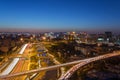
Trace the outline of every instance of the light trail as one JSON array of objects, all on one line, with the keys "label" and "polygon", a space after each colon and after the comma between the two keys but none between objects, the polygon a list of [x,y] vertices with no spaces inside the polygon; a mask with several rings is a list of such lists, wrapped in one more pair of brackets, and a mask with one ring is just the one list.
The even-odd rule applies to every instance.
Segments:
[{"label": "light trail", "polygon": [[81,67],[92,62],[103,59],[115,56],[119,56],[120,54],[120,52],[115,53],[107,54],[99,56],[93,58],[85,59],[86,60],[74,66],[67,71],[66,74],[65,74],[58,79],[59,80],[69,80],[69,79],[75,71],[79,69]]},{"label": "light trail", "polygon": [[[74,66],[75,70],[71,69],[69,70],[73,70],[69,72],[74,72],[75,71],[82,66],[83,66],[90,63],[91,62],[92,62],[103,59],[112,57],[117,56],[119,56],[120,54],[120,52],[116,52],[118,53],[111,53],[99,56],[95,57],[82,60],[80,60],[72,62],[61,64],[53,66],[46,67],[38,69],[28,71],[16,73],[7,75],[1,75],[0,78],[2,79],[14,77],[17,76],[15,77],[26,75],[37,73],[39,73],[41,71],[46,71],[58,68],[65,66],[74,65],[72,64],[77,64],[79,65],[75,67]],[[73,74],[68,72],[70,71],[68,71],[63,77],[58,80],[67,80],[67,78],[68,78]]]},{"label": "light trail", "polygon": [[[10,64],[0,75],[6,75],[10,73],[16,65],[18,63],[19,59],[20,58],[14,58],[12,62]],[[28,44],[25,44],[22,48],[18,54],[23,54],[24,51]]]}]

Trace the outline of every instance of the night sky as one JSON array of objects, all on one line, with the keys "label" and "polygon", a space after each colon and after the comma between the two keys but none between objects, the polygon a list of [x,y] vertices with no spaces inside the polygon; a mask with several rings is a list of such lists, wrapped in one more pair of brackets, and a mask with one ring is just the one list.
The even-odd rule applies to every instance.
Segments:
[{"label": "night sky", "polygon": [[118,32],[120,29],[120,0],[0,0],[0,29],[1,31],[8,30],[17,30],[15,31],[23,30],[36,31],[34,30],[43,31],[73,31],[71,30],[78,31],[89,31],[93,32],[106,31],[111,31]]}]

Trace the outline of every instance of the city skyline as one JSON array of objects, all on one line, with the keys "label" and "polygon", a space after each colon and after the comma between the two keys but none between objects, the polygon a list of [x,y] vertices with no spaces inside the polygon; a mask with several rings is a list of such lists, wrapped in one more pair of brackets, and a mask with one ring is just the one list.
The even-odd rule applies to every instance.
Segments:
[{"label": "city skyline", "polygon": [[35,31],[39,32],[56,31],[79,31],[98,32],[111,31],[115,32],[119,32],[120,22],[119,24],[120,19],[120,15],[119,17],[120,11],[119,12],[120,6],[119,4],[120,2],[119,0],[97,0],[63,0],[40,0],[17,0],[19,1],[11,0],[12,1],[6,0],[1,0],[0,3],[0,26],[0,31],[11,31],[9,32],[18,31],[31,31],[35,32]]}]

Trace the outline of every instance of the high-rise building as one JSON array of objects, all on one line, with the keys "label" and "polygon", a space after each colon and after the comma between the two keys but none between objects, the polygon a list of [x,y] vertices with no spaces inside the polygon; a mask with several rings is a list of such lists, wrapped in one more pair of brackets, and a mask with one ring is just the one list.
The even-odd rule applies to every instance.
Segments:
[{"label": "high-rise building", "polygon": [[113,41],[112,40],[112,32],[108,31],[109,32],[105,32],[106,40],[109,42]]}]

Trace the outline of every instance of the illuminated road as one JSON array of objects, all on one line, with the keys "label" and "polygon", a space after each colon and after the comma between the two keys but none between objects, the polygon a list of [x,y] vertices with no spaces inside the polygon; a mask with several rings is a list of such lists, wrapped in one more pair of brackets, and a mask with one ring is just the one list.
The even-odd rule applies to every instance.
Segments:
[{"label": "illuminated road", "polygon": [[96,57],[88,59],[87,59],[84,61],[74,66],[67,71],[66,74],[65,74],[58,79],[61,80],[69,80],[69,79],[75,71],[79,69],[79,68],[84,66],[85,65],[95,61],[107,58],[120,55],[120,52],[115,53],[111,54],[112,53],[104,55],[103,55]]},{"label": "illuminated road", "polygon": [[[18,62],[19,60],[19,58],[14,58],[12,62],[10,64],[0,75],[7,75],[11,72]],[[24,51],[28,44],[27,44],[23,45],[23,46],[18,54],[23,54]]]},{"label": "illuminated road", "polygon": [[117,53],[111,53],[103,55],[96,57],[85,59],[84,60],[80,60],[72,62],[62,64],[53,66],[46,67],[42,68],[29,71],[12,74],[6,75],[0,75],[1,80],[2,79],[6,78],[15,77],[16,75],[16,77],[20,76],[27,75],[35,73],[39,73],[41,71],[45,71],[50,70],[61,67],[66,66],[73,65],[74,64],[78,64],[74,66],[76,67],[72,67],[66,74],[62,76],[59,80],[66,80],[79,68],[94,61],[95,61],[107,58],[111,57],[118,56],[120,55],[120,52],[115,52]]},{"label": "illuminated road", "polygon": [[[16,73],[26,71],[30,68],[28,68],[29,60],[26,60],[27,57],[29,52],[29,47],[25,47],[27,48],[24,50],[24,58],[20,58],[18,62],[14,68],[11,72],[10,74]],[[19,77],[10,78],[7,80],[25,80],[26,76],[27,75]]]}]

